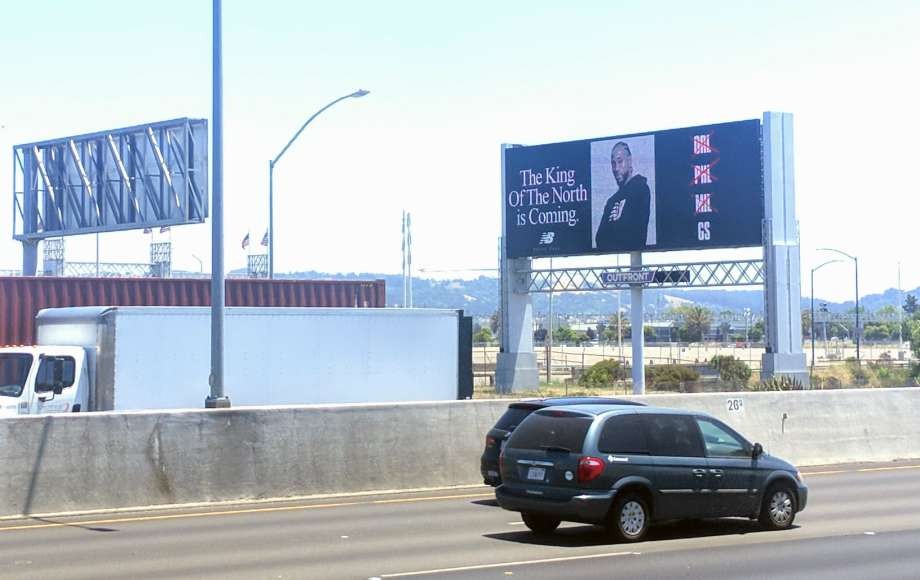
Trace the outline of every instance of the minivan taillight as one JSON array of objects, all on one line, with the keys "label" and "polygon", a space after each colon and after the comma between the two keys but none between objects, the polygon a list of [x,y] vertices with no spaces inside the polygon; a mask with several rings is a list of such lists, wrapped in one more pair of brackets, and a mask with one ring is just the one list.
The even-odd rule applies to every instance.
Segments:
[{"label": "minivan taillight", "polygon": [[587,456],[580,459],[578,466],[578,481],[582,483],[591,481],[599,477],[603,473],[605,466],[603,459]]},{"label": "minivan taillight", "polygon": [[486,448],[490,449],[495,447],[497,443],[497,439],[491,436],[486,436],[485,442]]}]

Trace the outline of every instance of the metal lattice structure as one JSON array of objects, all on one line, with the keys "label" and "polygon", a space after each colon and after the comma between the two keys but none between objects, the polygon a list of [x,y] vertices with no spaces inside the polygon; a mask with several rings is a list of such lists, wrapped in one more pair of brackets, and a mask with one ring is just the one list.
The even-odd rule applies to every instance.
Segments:
[{"label": "metal lattice structure", "polygon": [[517,271],[515,278],[524,281],[524,287],[514,289],[519,292],[591,291],[632,288],[633,284],[625,281],[610,281],[611,278],[620,278],[641,273],[647,279],[642,284],[643,288],[757,286],[764,286],[764,264],[762,260],[744,260],[740,261],[729,261],[650,265],[645,265],[638,269],[626,266],[570,268]]},{"label": "metal lattice structure", "polygon": [[203,222],[208,214],[208,182],[207,163],[208,141],[206,120],[182,118],[163,122],[14,146],[13,155],[13,182],[14,192],[13,237],[19,241],[32,242],[51,237]]},{"label": "metal lattice structure", "polygon": [[44,274],[51,276],[64,276],[66,271],[65,264],[65,240],[62,238],[47,239],[43,246],[43,258]]},{"label": "metal lattice structure", "polygon": [[248,255],[247,266],[248,277],[253,278],[268,278],[268,255],[265,254]]},{"label": "metal lattice structure", "polygon": [[155,242],[150,244],[151,256],[151,272],[152,276],[162,278],[167,278],[171,276],[171,242]]},{"label": "metal lattice structure", "polygon": [[[98,277],[111,278],[131,277],[136,278],[143,278],[156,277],[152,264],[134,263],[98,263]],[[65,264],[63,272],[60,276],[69,277],[97,277],[97,264],[94,262],[69,262]]]}]

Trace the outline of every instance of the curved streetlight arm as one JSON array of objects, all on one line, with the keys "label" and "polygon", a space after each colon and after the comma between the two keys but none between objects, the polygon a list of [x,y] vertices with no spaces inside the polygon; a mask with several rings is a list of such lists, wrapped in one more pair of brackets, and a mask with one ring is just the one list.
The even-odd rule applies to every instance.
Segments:
[{"label": "curved streetlight arm", "polygon": [[856,261],[857,259],[856,257],[843,251],[837,249],[831,248],[817,248],[818,251],[829,251],[834,252]]},{"label": "curved streetlight arm", "polygon": [[839,259],[833,259],[835,260],[830,260],[819,265],[811,269],[812,274],[821,268],[830,264],[835,263],[839,263],[843,261]]},{"label": "curved streetlight arm", "polygon": [[362,89],[338,98],[337,98],[320,109],[307,119],[307,120],[284,147],[280,153],[271,161],[271,166],[275,165],[311,122],[326,110],[343,100],[350,98],[358,98],[366,95],[370,92]]},{"label": "curved streetlight arm", "polygon": [[368,90],[360,89],[354,92],[336,99],[326,105],[310,116],[284,147],[278,155],[269,162],[269,214],[268,237],[268,278],[274,279],[274,241],[275,235],[273,221],[273,173],[274,167],[281,158],[311,122],[322,113],[339,102],[349,98],[359,98],[369,94]]}]

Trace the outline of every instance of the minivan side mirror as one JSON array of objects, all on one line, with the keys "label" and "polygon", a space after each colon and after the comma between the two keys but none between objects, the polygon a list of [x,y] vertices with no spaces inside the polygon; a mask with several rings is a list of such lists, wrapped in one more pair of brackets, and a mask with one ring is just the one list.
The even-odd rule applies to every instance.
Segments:
[{"label": "minivan side mirror", "polygon": [[757,459],[763,454],[764,450],[760,443],[754,443],[752,451],[752,459]]}]

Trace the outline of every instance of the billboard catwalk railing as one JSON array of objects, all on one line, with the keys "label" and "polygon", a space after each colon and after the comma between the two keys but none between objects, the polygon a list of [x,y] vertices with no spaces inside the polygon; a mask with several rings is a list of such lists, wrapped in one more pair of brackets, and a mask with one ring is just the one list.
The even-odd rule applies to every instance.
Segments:
[{"label": "billboard catwalk railing", "polygon": [[[525,287],[515,290],[521,292],[545,292],[626,289],[637,283],[647,288],[694,287],[756,286],[764,284],[764,266],[762,260],[731,261],[651,265],[643,266],[641,270],[635,270],[628,266],[569,268],[546,270],[524,270],[515,272],[519,277],[529,281]],[[634,276],[642,279],[631,280]]]}]

